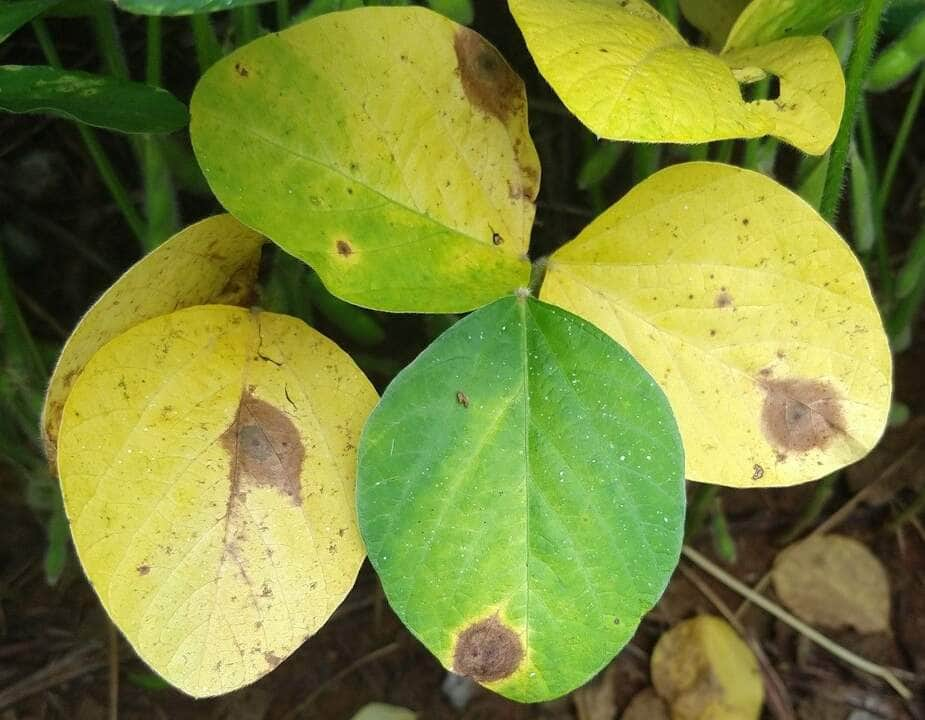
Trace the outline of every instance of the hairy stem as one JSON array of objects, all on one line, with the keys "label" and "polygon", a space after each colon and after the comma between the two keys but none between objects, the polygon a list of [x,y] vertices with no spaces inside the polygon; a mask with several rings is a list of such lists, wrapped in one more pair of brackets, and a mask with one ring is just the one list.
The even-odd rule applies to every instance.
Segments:
[{"label": "hairy stem", "polygon": [[829,163],[819,213],[831,224],[836,218],[841,195],[850,142],[853,133],[859,100],[863,92],[864,81],[868,70],[873,51],[885,0],[867,0],[861,14],[856,40],[849,59],[846,77],[846,93],[844,110],[840,126],[831,150]]}]

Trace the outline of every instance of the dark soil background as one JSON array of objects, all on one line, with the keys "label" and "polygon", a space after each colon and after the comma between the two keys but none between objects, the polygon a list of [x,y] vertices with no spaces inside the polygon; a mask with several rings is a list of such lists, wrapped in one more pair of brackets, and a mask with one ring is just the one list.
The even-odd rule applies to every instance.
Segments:
[{"label": "dark soil background", "polygon": [[[118,671],[119,715],[123,718],[270,720],[293,718],[347,720],[367,702],[378,701],[409,707],[423,719],[534,718],[593,720],[619,716],[633,694],[649,684],[649,654],[656,639],[673,624],[698,612],[721,614],[742,600],[683,561],[660,605],[644,620],[634,641],[590,687],[560,701],[532,706],[517,705],[476,687],[464,708],[455,709],[442,689],[447,673],[393,616],[367,563],[350,595],[325,627],[271,674],[250,687],[221,699],[194,701],[169,688],[148,687],[152,678],[124,640],[116,639],[117,655],[112,654],[112,627],[72,556],[57,586],[46,585],[42,564],[46,537],[42,522],[25,503],[23,481],[0,463],[0,720],[107,718],[112,671]],[[911,409],[911,419],[889,431],[879,448],[866,460],[842,474],[807,534],[863,491],[862,500],[847,506],[836,529],[864,542],[887,567],[892,591],[892,632],[872,635],[836,631],[829,636],[873,661],[899,669],[917,698],[905,703],[884,684],[843,664],[759,609],[741,615],[750,642],[763,650],[768,697],[764,717],[809,720],[925,719],[925,532],[917,519],[891,530],[888,525],[917,495],[925,482],[925,329],[920,316],[911,348],[896,357],[896,397]],[[17,288],[19,301],[34,336],[52,353],[97,295],[141,254],[70,123],[46,118],[0,115],[0,241]],[[533,134],[544,168],[533,246],[539,256],[570,238],[594,217],[587,194],[575,188],[583,151],[594,139],[565,109],[540,78],[502,1],[480,0],[474,27],[495,43],[527,82]],[[749,586],[760,581],[817,491],[813,483],[792,490],[720,491],[737,552],[737,562],[721,564]],[[898,265],[925,216],[925,124],[920,118],[902,162],[886,221],[892,261]],[[394,371],[421,351],[434,336],[433,322],[420,317],[376,315],[388,332],[385,342],[361,349],[335,325],[321,321],[318,326],[346,348],[380,360],[366,365],[380,391]],[[165,86],[187,101],[198,74],[187,21],[165,20]],[[89,21],[77,18],[48,22],[67,67],[101,70]],[[912,86],[907,83],[870,103],[876,147],[883,157],[888,153]],[[133,77],[142,77],[145,50],[144,19],[119,13],[119,24]],[[127,185],[140,196],[140,177],[129,145],[122,137],[98,133]],[[0,63],[43,63],[28,27],[0,47]],[[181,190],[180,213],[184,225],[221,210],[210,196]],[[628,153],[603,187],[608,205],[632,185]],[[791,186],[797,153],[783,149],[776,166],[778,179]],[[689,540],[715,560],[709,528]],[[587,706],[612,694],[610,714],[590,715]],[[685,159],[666,145],[662,164]],[[850,238],[847,219],[838,226]]]}]

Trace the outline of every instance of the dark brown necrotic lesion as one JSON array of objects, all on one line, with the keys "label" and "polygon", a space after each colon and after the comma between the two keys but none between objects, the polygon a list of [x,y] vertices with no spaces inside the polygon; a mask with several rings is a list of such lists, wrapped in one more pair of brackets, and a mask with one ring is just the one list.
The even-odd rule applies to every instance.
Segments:
[{"label": "dark brown necrotic lesion", "polygon": [[505,122],[523,107],[523,83],[497,50],[477,33],[467,28],[461,27],[454,36],[454,47],[458,63],[457,70],[466,96],[470,103],[480,110]]},{"label": "dark brown necrotic lesion", "polygon": [[806,452],[813,449],[825,449],[836,436],[846,433],[841,397],[828,382],[798,378],[770,379],[762,377],[758,380],[766,394],[761,417],[762,429],[765,435],[780,451]]},{"label": "dark brown necrotic lesion", "polygon": [[221,443],[230,456],[230,492],[232,501],[244,494],[253,487],[266,487],[276,490],[298,507],[301,503],[301,473],[305,452],[299,433],[289,416],[265,401],[257,398],[249,388],[242,395],[235,419],[221,437]]},{"label": "dark brown necrotic lesion", "polygon": [[479,682],[488,682],[500,680],[510,676],[519,668],[524,656],[524,650],[519,635],[500,621],[496,615],[471,625],[461,632],[457,639],[454,652],[453,671],[458,674],[468,676]]}]

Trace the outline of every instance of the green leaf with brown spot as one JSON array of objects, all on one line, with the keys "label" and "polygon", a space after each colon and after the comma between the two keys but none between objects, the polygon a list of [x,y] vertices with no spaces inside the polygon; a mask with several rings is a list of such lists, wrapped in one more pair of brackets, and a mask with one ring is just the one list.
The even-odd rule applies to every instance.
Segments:
[{"label": "green leaf with brown spot", "polygon": [[369,7],[325,15],[255,41],[214,65],[200,82],[193,96],[191,130],[194,147],[207,179],[223,205],[239,219],[313,267],[333,294],[359,305],[388,311],[454,312],[474,309],[529,282],[528,245],[539,178],[539,162],[528,132],[524,85],[498,52],[478,34],[422,7],[390,8]]},{"label": "green leaf with brown spot", "polygon": [[630,640],[641,618],[659,598],[677,561],[681,543],[684,506],[683,455],[677,428],[664,394],[629,354],[597,328],[569,313],[531,298],[507,297],[473,313],[449,329],[393,381],[365,427],[359,453],[358,506],[361,531],[390,603],[406,625],[445,666],[517,701],[543,701],[565,694],[588,680]]}]

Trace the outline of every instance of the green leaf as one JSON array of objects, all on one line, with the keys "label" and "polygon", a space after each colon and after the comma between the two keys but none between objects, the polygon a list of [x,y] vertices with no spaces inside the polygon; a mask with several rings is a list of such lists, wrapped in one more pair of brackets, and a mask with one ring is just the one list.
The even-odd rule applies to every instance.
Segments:
[{"label": "green leaf", "polygon": [[145,15],[156,15],[167,16],[186,15],[217,12],[243,6],[260,4],[269,0],[114,0],[119,8],[127,12]]},{"label": "green leaf", "polygon": [[864,5],[863,0],[790,0],[786,3],[779,0],[752,0],[735,22],[725,43],[725,51],[754,47],[787,37],[818,35],[838,19],[857,11]]},{"label": "green leaf", "polygon": [[539,162],[528,131],[524,85],[499,53],[479,35],[425,8],[366,8],[327,14],[257,40],[215,64],[202,78],[192,98],[191,132],[195,153],[218,200],[239,219],[313,267],[331,292],[348,302],[375,309],[404,312],[459,312],[477,308],[526,284],[529,278],[528,245],[539,178]]},{"label": "green leaf", "polygon": [[736,20],[744,8],[749,4],[749,0],[680,0],[680,9],[685,19],[704,34],[708,45],[714,49],[721,49],[724,42]]},{"label": "green leaf", "polygon": [[[839,61],[829,42],[821,37],[785,38],[757,47],[717,55],[689,46],[675,28],[643,0],[570,0],[509,0],[509,5],[538,68],[572,113],[597,135],[607,139],[655,143],[699,143],[717,140],[774,135],[810,154],[822,154],[837,134],[844,103],[844,79]],[[744,101],[740,85],[764,78],[768,73],[779,77],[781,95],[774,100]]]},{"label": "green leaf", "polygon": [[122,80],[112,77],[42,66],[0,65],[0,109],[15,113],[55,115],[96,127],[128,133],[169,133],[184,127],[189,122],[186,107],[166,90],[139,83]]},{"label": "green leaf", "polygon": [[624,153],[626,148],[624,144],[606,141],[602,141],[593,148],[581,168],[577,180],[578,189],[586,190],[599,184],[611,173]]},{"label": "green leaf", "polygon": [[427,0],[427,4],[430,8],[463,25],[470,25],[474,19],[474,11],[472,0]]},{"label": "green leaf", "polygon": [[4,0],[0,5],[0,43],[4,42],[12,33],[59,2],[61,0]]},{"label": "green leaf", "polygon": [[358,511],[363,536],[390,603],[405,624],[445,666],[517,701],[532,702],[555,698],[586,682],[630,640],[641,618],[661,596],[680,552],[684,510],[683,451],[670,407],[656,384],[626,351],[592,325],[567,312],[531,298],[506,297],[464,318],[439,338],[394,380],[366,425],[359,452]]},{"label": "green leaf", "polygon": [[364,7],[364,0],[312,0],[304,9],[294,16],[291,24],[296,24],[306,20],[332,12],[352,9]]},{"label": "green leaf", "polygon": [[853,233],[852,239],[856,251],[863,254],[869,252],[873,246],[876,234],[874,216],[875,193],[871,189],[867,169],[853,142],[849,152],[852,227]]}]

